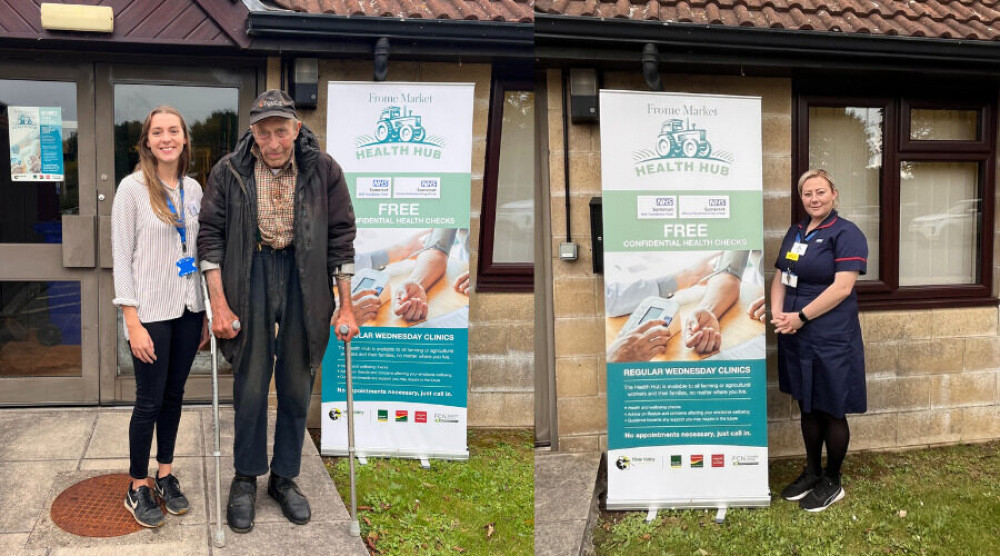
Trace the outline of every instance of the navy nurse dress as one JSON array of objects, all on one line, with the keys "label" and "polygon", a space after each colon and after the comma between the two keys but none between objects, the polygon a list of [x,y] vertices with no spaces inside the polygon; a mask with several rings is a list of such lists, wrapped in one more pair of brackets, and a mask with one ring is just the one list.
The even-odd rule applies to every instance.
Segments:
[{"label": "navy nurse dress", "polygon": [[[778,373],[780,390],[800,401],[805,412],[821,411],[842,419],[848,413],[864,413],[867,408],[864,353],[856,293],[852,290],[851,294],[832,310],[811,320],[793,335],[778,334]],[[789,229],[783,240],[775,267],[781,271],[794,273],[798,278],[797,287],[785,286],[784,311],[796,313],[812,301],[834,281],[835,273],[839,271],[858,271],[862,276],[866,271],[868,251],[865,236],[855,224],[839,216],[834,209],[821,225],[807,235],[808,218]],[[805,253],[792,261],[786,256],[797,240],[807,245]]]}]

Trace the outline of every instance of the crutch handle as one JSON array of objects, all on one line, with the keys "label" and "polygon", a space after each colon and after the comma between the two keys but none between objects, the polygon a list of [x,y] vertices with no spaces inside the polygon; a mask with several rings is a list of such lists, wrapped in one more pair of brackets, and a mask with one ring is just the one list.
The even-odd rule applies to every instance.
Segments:
[{"label": "crutch handle", "polygon": [[[346,324],[341,324],[339,328],[339,333],[344,336],[348,335],[350,330],[349,326]],[[351,340],[349,339],[348,340],[344,340],[348,342]]]}]

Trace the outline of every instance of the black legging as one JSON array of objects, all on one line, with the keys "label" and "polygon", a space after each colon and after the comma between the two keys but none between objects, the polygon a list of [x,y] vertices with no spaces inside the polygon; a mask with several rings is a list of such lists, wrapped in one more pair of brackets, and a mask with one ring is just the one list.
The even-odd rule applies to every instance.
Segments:
[{"label": "black legging", "polygon": [[[823,474],[822,461],[822,449],[825,442],[827,453],[827,464],[825,475],[837,482],[840,481],[841,467],[846,455],[850,438],[850,432],[846,417],[838,418],[824,412],[814,410],[812,413],[801,412],[801,427],[806,449],[807,459],[807,472],[816,475]],[[800,401],[799,406],[801,411],[802,405]]]}]

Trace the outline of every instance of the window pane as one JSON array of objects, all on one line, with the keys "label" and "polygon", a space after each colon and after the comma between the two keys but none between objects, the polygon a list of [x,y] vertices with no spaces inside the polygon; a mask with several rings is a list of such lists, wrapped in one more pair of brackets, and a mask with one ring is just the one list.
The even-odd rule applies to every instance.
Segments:
[{"label": "window pane", "polygon": [[81,376],[82,362],[81,339],[81,298],[79,282],[24,282],[2,281],[0,285],[0,376],[11,377],[58,377]]},{"label": "window pane", "polygon": [[145,118],[152,109],[161,105],[171,105],[182,114],[189,129],[192,146],[192,167],[188,175],[195,179],[204,187],[211,168],[221,157],[234,149],[239,136],[238,121],[238,88],[123,84],[118,84],[114,86],[115,136],[115,186],[126,176],[133,172],[138,162],[137,144],[142,124]]},{"label": "window pane", "polygon": [[979,139],[979,112],[975,110],[947,110],[911,109],[911,115],[910,140],[959,140],[974,141]]},{"label": "window pane", "polygon": [[[72,82],[13,80],[0,79],[0,153],[4,153],[10,163],[0,174],[0,243],[62,243],[61,214],[79,214],[79,187],[77,167],[77,121],[76,84]],[[53,156],[59,157],[59,145],[44,144],[45,136],[55,138],[55,129],[46,134],[38,127],[33,140],[22,132],[16,132],[15,145],[11,145],[10,115],[13,107],[40,108],[60,108],[61,121],[62,180],[47,174],[31,176],[33,170],[41,170],[40,162]]]},{"label": "window pane", "polygon": [[879,108],[857,107],[812,107],[809,111],[809,168],[825,168],[836,182],[839,194],[839,213],[859,226],[867,238],[869,249],[867,273],[861,280],[877,280],[879,276],[880,179],[883,156],[883,110]]},{"label": "window pane", "polygon": [[534,152],[534,93],[529,91],[506,91],[504,98],[498,180],[497,185],[497,202],[493,251],[493,263],[532,263],[534,259],[533,235],[534,215],[534,179],[535,175]]},{"label": "window pane", "polygon": [[979,240],[981,210],[978,163],[968,162],[944,163],[913,162],[903,161],[900,166],[900,243],[899,286],[966,284],[978,282]]}]

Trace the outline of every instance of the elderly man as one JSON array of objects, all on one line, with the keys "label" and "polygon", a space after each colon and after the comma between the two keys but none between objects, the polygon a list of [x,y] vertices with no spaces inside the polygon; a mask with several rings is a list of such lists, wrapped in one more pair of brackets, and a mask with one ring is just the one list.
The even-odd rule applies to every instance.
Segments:
[{"label": "elderly man", "polygon": [[[299,473],[307,412],[314,381],[329,339],[331,324],[338,330],[347,323],[350,337],[358,332],[351,303],[350,280],[353,270],[355,221],[349,193],[340,165],[320,149],[317,139],[299,120],[292,100],[281,90],[268,90],[257,98],[250,110],[250,129],[240,140],[234,152],[221,159],[212,170],[200,212],[199,255],[209,290],[213,316],[213,332],[220,340],[220,349],[234,367],[235,436],[233,477],[226,516],[232,531],[249,533],[254,523],[257,477],[269,471],[268,493],[280,503],[284,515],[295,524],[306,524],[312,517],[308,501],[293,480]],[[267,461],[267,396],[273,372],[277,394],[277,420],[271,462]],[[342,305],[333,321],[335,300],[332,288],[335,282]]]}]

